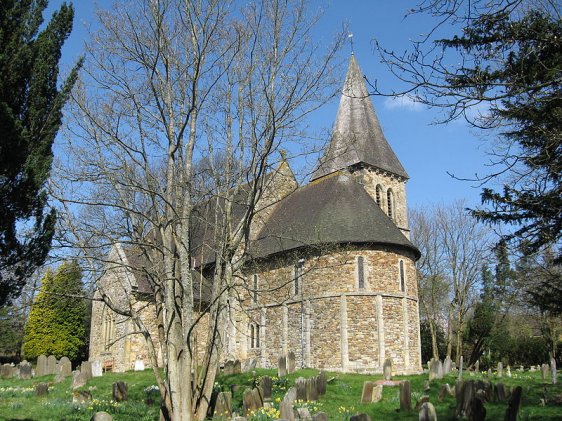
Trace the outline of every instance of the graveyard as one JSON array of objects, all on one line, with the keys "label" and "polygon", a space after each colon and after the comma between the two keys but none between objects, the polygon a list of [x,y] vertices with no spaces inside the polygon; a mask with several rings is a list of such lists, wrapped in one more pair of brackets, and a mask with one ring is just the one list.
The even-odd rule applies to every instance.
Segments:
[{"label": "graveyard", "polygon": [[[292,370],[291,364],[283,364],[277,369],[257,369],[232,362],[225,365],[216,379],[212,401],[213,413],[207,418],[224,421],[232,419],[253,421],[282,419],[333,420],[451,420],[455,419],[490,420],[560,420],[562,416],[562,387],[549,365],[515,368],[498,366],[495,370],[480,372],[454,369],[446,374],[448,364],[440,362],[430,362],[422,375],[394,376],[389,362],[384,374],[374,375],[323,372],[313,369]],[[39,367],[10,368],[3,365],[0,383],[0,420],[159,420],[159,394],[152,369],[122,373],[103,372],[94,364],[88,363],[71,373],[65,360],[57,362],[45,358]]]}]

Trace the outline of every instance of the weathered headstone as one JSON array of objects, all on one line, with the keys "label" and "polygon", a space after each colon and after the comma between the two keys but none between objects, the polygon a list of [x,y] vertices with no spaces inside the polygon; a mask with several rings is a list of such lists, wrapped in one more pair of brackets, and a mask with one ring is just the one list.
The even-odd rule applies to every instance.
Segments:
[{"label": "weathered headstone", "polygon": [[82,387],[86,385],[88,379],[86,375],[80,371],[77,370],[73,372],[72,388],[73,390]]},{"label": "weathered headstone", "polygon": [[508,395],[504,384],[502,383],[496,383],[494,387],[496,397],[496,401],[503,402],[507,399]]},{"label": "weathered headstone", "polygon": [[13,376],[13,370],[14,372],[12,365],[8,364],[2,364],[4,365],[0,366],[0,377],[3,379],[11,379]]},{"label": "weathered headstone", "polygon": [[90,361],[83,361],[81,365],[80,371],[84,374],[85,374],[88,380],[92,378],[92,365]]},{"label": "weathered headstone", "polygon": [[112,384],[112,399],[116,402],[128,401],[128,387],[127,383],[122,381],[119,381]]},{"label": "weathered headstone", "polygon": [[517,421],[519,411],[521,402],[522,389],[521,386],[516,386],[513,390],[509,399],[504,419],[504,421]]},{"label": "weathered headstone", "polygon": [[471,381],[466,381],[458,380],[455,385],[456,403],[456,416],[459,418],[465,417],[468,415],[470,403],[473,397],[473,389]]},{"label": "weathered headstone", "polygon": [[474,372],[475,371],[477,373],[481,372],[480,371],[480,363],[478,359],[475,364]]},{"label": "weathered headstone", "polygon": [[282,419],[286,419],[288,421],[295,421],[295,417],[293,407],[293,402],[288,400],[286,398],[281,401],[279,409],[280,411],[280,415]]},{"label": "weathered headstone", "polygon": [[234,374],[234,361],[230,360],[229,360],[225,362],[224,367],[224,371],[223,369],[224,375],[230,375]]},{"label": "weathered headstone", "polygon": [[[430,362],[429,379],[430,381],[433,380],[442,378],[442,368],[441,361],[432,359]],[[440,365],[441,367],[441,377],[439,376],[440,372]]]},{"label": "weathered headstone", "polygon": [[246,360],[243,362],[242,367],[243,372],[247,372],[255,369],[257,364],[257,359],[255,358],[250,358]]},{"label": "weathered headstone", "polygon": [[411,395],[410,381],[405,381],[400,384],[400,410],[403,411],[412,411]]},{"label": "weathered headstone", "polygon": [[[144,361],[140,359],[136,359],[138,360],[135,360],[133,368],[134,371],[144,371],[145,368]],[[92,369],[92,373],[93,375],[93,371]]]},{"label": "weathered headstone", "polygon": [[371,421],[371,419],[369,415],[364,413],[358,413],[360,414],[356,414],[350,417],[349,421]]},{"label": "weathered headstone", "polygon": [[287,367],[288,373],[292,373],[296,371],[296,360],[295,353],[292,351],[290,351],[287,356]]},{"label": "weathered headstone", "polygon": [[69,376],[72,375],[72,366],[71,362],[68,357],[63,356],[60,360],[58,364],[58,373],[56,374],[60,373],[60,376],[64,378]]},{"label": "weathered headstone", "polygon": [[476,394],[470,402],[469,411],[468,416],[471,421],[484,421],[486,417],[486,410],[483,402]]},{"label": "weathered headstone", "polygon": [[502,378],[503,376],[503,364],[500,360],[497,365],[497,376],[498,378]]},{"label": "weathered headstone", "polygon": [[424,382],[423,387],[424,391],[429,391],[431,388],[429,380],[424,380]]},{"label": "weathered headstone", "polygon": [[327,414],[323,412],[318,412],[312,415],[312,421],[329,421],[329,418]]},{"label": "weathered headstone", "polygon": [[463,371],[463,357],[461,354],[459,364],[459,373],[458,378],[461,379],[462,379]]},{"label": "weathered headstone", "polygon": [[361,400],[360,402],[363,404],[368,404],[372,402],[373,391],[374,383],[371,381],[364,381]]},{"label": "weathered headstone", "polygon": [[35,375],[36,377],[40,377],[46,375],[47,375],[47,357],[43,354],[38,357],[35,371]]},{"label": "weathered headstone", "polygon": [[74,391],[73,393],[73,397],[72,402],[78,404],[85,404],[92,400],[92,395],[90,391]]},{"label": "weathered headstone", "polygon": [[307,401],[317,401],[319,396],[318,392],[317,383],[317,377],[313,377],[311,378],[306,379],[306,389]]},{"label": "weathered headstone", "polygon": [[280,356],[278,359],[278,377],[283,377],[287,375],[287,370],[286,357],[284,356]]},{"label": "weathered headstone", "polygon": [[56,374],[57,360],[57,359],[54,355],[50,355],[47,359],[47,365],[46,374],[51,375]]},{"label": "weathered headstone", "polygon": [[421,408],[424,403],[429,402],[430,398],[428,395],[422,395],[416,402],[414,409],[415,411],[419,412]]},{"label": "weathered headstone", "polygon": [[99,360],[95,360],[91,362],[92,374],[93,377],[99,377],[103,376],[103,369],[102,362]]},{"label": "weathered headstone", "polygon": [[306,401],[307,397],[306,390],[306,379],[301,377],[300,377],[295,380],[296,394],[296,400],[299,400]]},{"label": "weathered headstone", "polygon": [[509,365],[508,364],[506,371],[506,376],[509,378],[513,377],[512,376],[511,369]]},{"label": "weathered headstone", "polygon": [[90,421],[113,421],[113,420],[112,416],[108,413],[104,411],[99,411],[101,412],[96,412],[90,419]]},{"label": "weathered headstone", "polygon": [[31,379],[32,375],[32,367],[30,363],[25,360],[19,364],[20,370],[19,375],[20,379],[24,380],[27,379]]},{"label": "weathered headstone", "polygon": [[375,385],[373,388],[372,393],[372,397],[371,402],[374,403],[380,402],[382,400],[383,388],[385,386],[381,385]]},{"label": "weathered headstone", "polygon": [[441,402],[448,396],[450,396],[451,389],[449,384],[447,383],[446,383],[442,385],[439,392],[438,397],[439,402]]},{"label": "weathered headstone", "polygon": [[260,380],[260,387],[262,388],[264,401],[267,401],[271,400],[272,394],[273,385],[272,378],[269,376],[262,376]]},{"label": "weathered headstone", "polygon": [[251,390],[250,389],[246,389],[243,394],[243,402],[244,414],[247,418],[250,413],[256,411],[263,406],[263,402],[261,394],[258,389],[255,388]]},{"label": "weathered headstone", "polygon": [[220,392],[217,397],[214,412],[214,416],[221,417],[224,419],[230,419],[232,416],[232,394],[229,392]]},{"label": "weathered headstone", "polygon": [[234,374],[240,374],[242,371],[241,365],[241,361],[237,359],[236,361],[235,359],[233,366],[233,370]]},{"label": "weathered headstone", "polygon": [[550,367],[549,364],[542,364],[541,367],[541,372],[542,380],[546,380],[549,375],[550,371]]},{"label": "weathered headstone", "polygon": [[35,390],[36,396],[40,397],[43,396],[47,395],[48,393],[49,386],[48,383],[40,383],[36,385]]},{"label": "weathered headstone", "polygon": [[383,375],[385,380],[391,380],[392,376],[392,361],[390,358],[386,358],[383,365]]},{"label": "weathered headstone", "polygon": [[556,360],[553,358],[551,358],[550,369],[551,367],[551,381],[553,385],[556,384],[557,384],[557,373]]},{"label": "weathered headstone", "polygon": [[325,372],[321,371],[317,377],[318,394],[321,396],[325,395],[327,390],[327,376]]},{"label": "weathered headstone", "polygon": [[492,371],[490,367],[487,372],[488,377],[491,377],[492,375]]},{"label": "weathered headstone", "polygon": [[297,407],[296,410],[298,417],[299,420],[308,420],[310,421],[311,419],[310,411],[308,407]]},{"label": "weathered headstone", "polygon": [[446,356],[446,357],[443,363],[443,375],[449,374],[451,372],[452,368],[452,361],[450,357],[451,356]]},{"label": "weathered headstone", "polygon": [[437,417],[435,409],[432,403],[428,402],[424,402],[426,403],[423,403],[419,411],[419,421],[437,421]]},{"label": "weathered headstone", "polygon": [[292,404],[296,399],[297,401],[297,391],[296,387],[293,386],[288,389],[284,397],[284,400],[286,400]]}]

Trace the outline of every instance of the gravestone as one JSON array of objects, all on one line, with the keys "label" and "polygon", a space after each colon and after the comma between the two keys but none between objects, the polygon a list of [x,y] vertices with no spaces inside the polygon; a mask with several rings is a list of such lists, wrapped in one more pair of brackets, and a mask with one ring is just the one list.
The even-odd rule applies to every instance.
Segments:
[{"label": "gravestone", "polygon": [[36,396],[40,397],[42,396],[46,396],[48,393],[49,385],[46,383],[40,383],[36,385],[35,390]]},{"label": "gravestone", "polygon": [[243,404],[244,414],[247,418],[251,412],[257,411],[259,408],[263,407],[263,401],[259,390],[255,388],[253,389],[246,389],[243,394]]},{"label": "gravestone", "polygon": [[424,391],[429,391],[431,389],[429,380],[424,380],[424,382],[423,387]]},{"label": "gravestone", "polygon": [[443,375],[446,375],[450,373],[452,369],[452,361],[450,357],[451,356],[446,356],[446,357],[443,363]]},{"label": "gravestone", "polygon": [[88,379],[86,375],[80,371],[76,369],[73,373],[72,385],[71,386],[73,390],[82,387],[86,385]]},{"label": "gravestone", "polygon": [[508,406],[505,414],[504,421],[517,421],[519,411],[521,402],[522,389],[521,386],[516,386],[512,392],[508,402]]},{"label": "gravestone", "polygon": [[3,379],[11,379],[13,376],[13,367],[9,364],[2,364],[4,365],[0,366],[0,377]]},{"label": "gravestone", "polygon": [[443,376],[439,377],[439,367],[441,364],[440,360],[431,359],[430,363],[429,378],[430,381],[442,378],[442,377]]},{"label": "gravestone", "polygon": [[286,420],[289,421],[295,421],[295,417],[293,407],[293,401],[288,400],[286,397],[281,401],[279,409],[281,418]]},{"label": "gravestone", "polygon": [[224,419],[230,419],[232,416],[232,394],[229,392],[220,392],[217,397],[214,412],[214,416],[221,417]]},{"label": "gravestone", "polygon": [[38,357],[35,372],[36,377],[40,377],[46,375],[47,375],[47,357],[43,354]]},{"label": "gravestone", "polygon": [[288,389],[284,397],[284,400],[286,400],[292,403],[296,400],[297,400],[297,391],[296,387],[293,386]]},{"label": "gravestone", "polygon": [[371,419],[369,415],[364,413],[358,413],[360,414],[356,414],[350,417],[349,421],[371,421]]},{"label": "gravestone", "polygon": [[47,359],[47,369],[46,374],[51,375],[56,374],[57,360],[55,356],[54,355],[50,355]]},{"label": "gravestone", "polygon": [[480,364],[478,359],[475,364],[475,368],[474,369],[476,373],[479,373],[480,371]]},{"label": "gravestone", "polygon": [[327,414],[323,412],[318,412],[312,415],[312,421],[329,421],[329,418]]},{"label": "gravestone", "polygon": [[435,409],[432,403],[428,402],[424,402],[426,403],[423,403],[419,411],[419,421],[437,421],[437,417]]},{"label": "gravestone", "polygon": [[237,359],[237,360],[234,361],[233,368],[233,373],[235,374],[239,374],[242,372],[241,361]]},{"label": "gravestone", "polygon": [[509,365],[508,364],[506,371],[506,376],[509,378],[513,377],[512,376],[511,369]]},{"label": "gravestone", "polygon": [[262,388],[264,401],[270,401],[272,396],[272,390],[273,386],[272,379],[270,376],[262,376],[260,380],[260,387]]},{"label": "gravestone", "polygon": [[306,400],[309,401],[317,401],[319,396],[318,392],[317,383],[317,377],[313,377],[311,378],[306,379],[306,396],[307,396]]},{"label": "gravestone", "polygon": [[374,383],[371,381],[364,381],[361,400],[360,402],[363,404],[368,404],[372,402],[373,392]]},{"label": "gravestone", "polygon": [[295,380],[296,394],[296,400],[306,401],[307,397],[306,390],[306,379],[302,377],[300,377]]},{"label": "gravestone", "polygon": [[450,396],[451,392],[450,384],[446,383],[442,385],[439,392],[438,397],[439,402],[441,402],[448,396]]},{"label": "gravestone", "polygon": [[462,379],[463,371],[463,357],[461,354],[459,364],[459,373],[458,378],[461,379]]},{"label": "gravestone", "polygon": [[503,376],[503,364],[500,360],[497,365],[497,376],[498,378],[502,378]]},{"label": "gravestone", "polygon": [[383,372],[384,380],[391,380],[392,376],[392,361],[390,358],[386,358],[383,365]]},{"label": "gravestone", "polygon": [[72,402],[76,404],[81,404],[79,405],[85,404],[92,400],[92,395],[90,391],[74,391],[73,394]]},{"label": "gravestone", "polygon": [[96,412],[90,419],[90,421],[113,421],[113,420],[112,416],[108,413],[104,411],[98,411],[100,412]]},{"label": "gravestone", "polygon": [[318,394],[321,396],[325,395],[327,390],[327,377],[326,373],[322,370],[317,377]]},{"label": "gravestone", "polygon": [[416,402],[416,403],[414,407],[415,411],[419,412],[421,408],[424,403],[429,402],[430,398],[428,395],[422,395]]},{"label": "gravestone", "polygon": [[491,377],[492,375],[492,371],[490,367],[487,372],[488,377]]},{"label": "gravestone", "polygon": [[296,410],[298,417],[299,420],[311,420],[311,418],[310,411],[308,407],[297,407]]},{"label": "gravestone", "polygon": [[103,376],[103,368],[102,364],[100,360],[95,360],[91,362],[92,374],[93,377],[99,377]]},{"label": "gravestone", "polygon": [[287,360],[287,367],[288,373],[292,373],[296,371],[296,360],[295,353],[292,351],[288,353]]},{"label": "gravestone", "polygon": [[257,364],[257,359],[255,358],[250,358],[246,360],[243,362],[242,367],[243,372],[247,372],[255,369]]},{"label": "gravestone", "polygon": [[400,410],[403,411],[412,411],[411,395],[410,381],[405,381],[400,384]]},{"label": "gravestone", "polygon": [[556,360],[553,358],[551,358],[550,369],[551,367],[551,381],[553,385],[556,384],[557,384],[557,373]]},{"label": "gravestone", "polygon": [[69,376],[72,375],[72,366],[71,362],[69,358],[64,356],[60,360],[58,364],[58,374],[60,374],[60,376],[64,378]]},{"label": "gravestone", "polygon": [[542,364],[541,366],[541,370],[542,380],[546,380],[548,376],[550,371],[550,367],[549,364]]},{"label": "gravestone", "polygon": [[[134,363],[134,371],[144,371],[145,368],[144,361],[140,359],[136,359]],[[93,374],[93,367],[92,369],[92,376]]]},{"label": "gravestone", "polygon": [[223,369],[224,375],[230,375],[234,374],[234,361],[230,360],[229,360],[225,362],[224,367],[224,371]]},{"label": "gravestone", "polygon": [[373,388],[372,393],[372,397],[371,402],[374,403],[380,402],[382,399],[383,389],[383,385],[375,385]]},{"label": "gravestone", "polygon": [[484,406],[483,401],[476,395],[474,395],[470,403],[468,416],[471,421],[485,421],[486,417],[486,410]]},{"label": "gravestone", "polygon": [[502,383],[496,383],[494,387],[496,399],[500,402],[504,402],[507,399],[508,395],[504,384]]},{"label": "gravestone", "polygon": [[471,381],[466,381],[458,380],[455,386],[456,404],[456,416],[459,418],[465,417],[468,415],[469,409],[470,404],[473,397],[473,389]]},{"label": "gravestone", "polygon": [[287,370],[286,357],[284,356],[280,356],[278,359],[278,377],[285,377],[287,374]]},{"label": "gravestone", "polygon": [[81,365],[80,371],[86,376],[88,380],[92,378],[92,365],[90,361],[83,361]]},{"label": "gravestone", "polygon": [[30,363],[25,360],[19,364],[20,370],[19,375],[20,379],[24,380],[28,380],[32,378],[32,367]]},{"label": "gravestone", "polygon": [[112,399],[116,402],[128,401],[128,387],[127,383],[122,381],[119,381],[112,384]]}]

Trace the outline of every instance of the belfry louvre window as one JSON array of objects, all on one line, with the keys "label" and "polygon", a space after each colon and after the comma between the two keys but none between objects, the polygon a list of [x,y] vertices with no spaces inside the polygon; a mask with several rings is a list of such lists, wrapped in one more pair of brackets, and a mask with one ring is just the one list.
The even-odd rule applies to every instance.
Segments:
[{"label": "belfry louvre window", "polygon": [[393,193],[391,189],[388,189],[387,192],[387,214],[390,218],[394,219],[394,200]]},{"label": "belfry louvre window", "polygon": [[364,256],[358,256],[357,259],[357,268],[358,284],[358,288],[360,289],[364,289],[365,285],[364,261]]},{"label": "belfry louvre window", "polygon": [[377,185],[376,188],[376,202],[378,206],[382,208],[382,194],[383,196],[382,187],[379,185]]},{"label": "belfry louvre window", "polygon": [[405,261],[401,260],[399,262],[399,267],[400,283],[400,287],[402,292],[405,292],[405,275],[404,262]]}]

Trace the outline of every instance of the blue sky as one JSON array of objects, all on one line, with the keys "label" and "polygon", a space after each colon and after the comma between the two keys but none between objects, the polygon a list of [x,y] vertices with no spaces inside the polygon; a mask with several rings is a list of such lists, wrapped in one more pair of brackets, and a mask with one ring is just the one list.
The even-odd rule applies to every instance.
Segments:
[{"label": "blue sky", "polygon": [[[408,101],[394,101],[387,97],[375,96],[373,102],[386,137],[410,176],[407,188],[409,207],[418,207],[440,202],[448,203],[458,199],[466,199],[468,205],[478,205],[480,189],[472,183],[453,179],[448,173],[452,173],[461,178],[473,178],[475,173],[485,174],[487,158],[485,152],[489,146],[482,138],[482,134],[468,129],[465,123],[460,121],[442,125],[433,124],[439,115],[435,111]],[[377,39],[386,48],[401,51],[408,49],[409,41],[428,31],[432,26],[431,18],[419,16],[404,18],[408,9],[415,5],[415,1],[338,0],[324,1],[315,0],[312,5],[325,11],[318,30],[318,37],[327,42],[346,21],[353,36],[354,51],[359,64],[369,80],[377,80],[378,86],[387,91],[399,88],[399,83],[379,61],[379,56],[373,51],[373,39]],[[68,69],[82,52],[84,43],[88,38],[88,27],[95,26],[95,8],[109,7],[112,1],[106,0],[95,2],[84,0],[74,2],[76,11],[74,29],[63,51],[63,69]],[[338,103],[336,99],[316,113],[311,124],[316,127],[323,127],[329,130],[335,118]],[[342,59],[346,60],[352,50],[349,45],[342,51]],[[51,0],[48,14],[62,2]],[[345,73],[341,77],[343,85]]]}]

